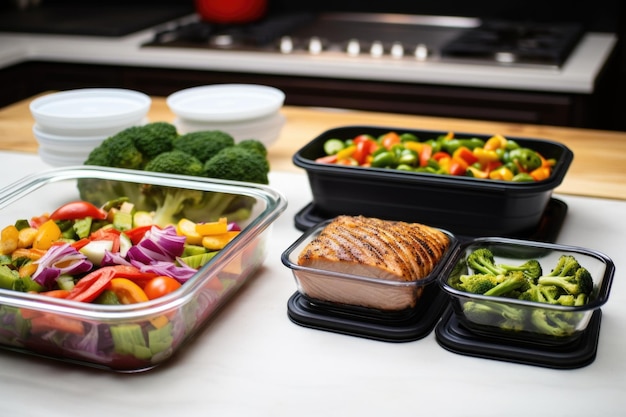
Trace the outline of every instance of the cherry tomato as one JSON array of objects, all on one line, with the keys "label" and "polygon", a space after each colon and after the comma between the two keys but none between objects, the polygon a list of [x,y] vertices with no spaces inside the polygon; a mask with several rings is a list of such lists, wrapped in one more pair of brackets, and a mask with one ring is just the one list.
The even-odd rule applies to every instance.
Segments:
[{"label": "cherry tomato", "polygon": [[77,201],[68,203],[58,208],[50,215],[50,219],[55,220],[74,220],[89,217],[99,220],[103,220],[107,218],[107,213],[94,205],[84,201]]},{"label": "cherry tomato", "polygon": [[166,276],[159,276],[154,278],[147,282],[143,289],[148,298],[152,300],[153,299],[161,297],[174,291],[182,285],[178,281],[173,278]]}]

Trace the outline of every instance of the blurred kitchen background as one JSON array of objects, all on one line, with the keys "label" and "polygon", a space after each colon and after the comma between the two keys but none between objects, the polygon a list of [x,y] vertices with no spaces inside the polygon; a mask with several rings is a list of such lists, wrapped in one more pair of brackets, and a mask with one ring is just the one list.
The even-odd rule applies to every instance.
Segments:
[{"label": "blurred kitchen background", "polygon": [[[276,86],[287,94],[286,104],[348,108],[428,115],[619,130],[626,130],[626,52],[622,37],[626,33],[623,0],[574,1],[569,0],[269,0],[261,18],[249,23],[226,24],[206,21],[196,16],[197,4],[190,0],[110,0],[106,1],[0,0],[0,32],[80,36],[119,39],[140,31],[150,30],[150,37],[140,46],[167,54],[169,50],[218,50],[241,54],[252,53],[303,56],[314,54],[337,63],[338,73],[307,74],[299,70],[291,74],[284,67],[256,69],[253,64],[246,70],[221,67],[217,71],[170,64],[166,66],[115,63],[115,56],[105,64],[59,61],[52,58],[25,61],[0,69],[0,105],[5,105],[44,91],[88,87],[123,87],[163,96],[191,86],[218,83],[255,83]],[[589,92],[575,86],[532,87],[530,77],[557,72],[570,65],[569,59],[590,33],[615,34],[617,42],[611,53],[591,65],[600,68]],[[398,59],[414,60],[415,71],[420,71],[420,65],[433,61],[446,62],[449,81],[409,82],[394,73]],[[469,76],[465,71],[469,64],[471,68],[503,67],[529,81],[518,87],[461,82]],[[355,54],[389,64],[386,78],[367,79],[357,66],[338,65]]]}]

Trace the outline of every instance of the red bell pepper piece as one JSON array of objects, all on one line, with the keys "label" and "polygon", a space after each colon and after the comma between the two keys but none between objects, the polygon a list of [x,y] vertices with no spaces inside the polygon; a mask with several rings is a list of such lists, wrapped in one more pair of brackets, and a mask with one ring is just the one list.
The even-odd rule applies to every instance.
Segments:
[{"label": "red bell pepper piece", "polygon": [[100,294],[108,285],[113,278],[120,277],[141,280],[156,277],[155,273],[142,273],[137,267],[122,265],[114,265],[100,268],[88,274],[78,281],[67,297],[67,299],[72,300],[86,302],[90,302],[97,298]]}]

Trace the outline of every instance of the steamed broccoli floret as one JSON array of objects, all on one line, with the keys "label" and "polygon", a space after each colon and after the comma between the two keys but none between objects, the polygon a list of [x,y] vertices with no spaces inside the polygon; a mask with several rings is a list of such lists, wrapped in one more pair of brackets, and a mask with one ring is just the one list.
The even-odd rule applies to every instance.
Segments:
[{"label": "steamed broccoli floret", "polygon": [[470,275],[461,275],[459,278],[459,282],[456,286],[460,289],[472,293],[479,294],[483,294],[493,288],[500,283],[503,276],[499,276],[491,274],[474,274]]},{"label": "steamed broccoli floret", "polygon": [[[541,285],[553,285],[562,289],[568,294],[574,295],[585,294],[591,294],[593,287],[593,280],[588,270],[584,267],[580,267],[574,271],[570,270],[567,272],[562,272],[569,275],[559,275],[555,276],[551,275],[540,277],[537,282]],[[568,268],[564,268],[565,271]]]},{"label": "steamed broccoli floret", "polygon": [[504,276],[500,283],[495,286],[484,293],[484,295],[493,296],[505,296],[513,291],[517,290],[524,287],[528,285],[528,282],[523,272],[519,271],[512,271]]},{"label": "steamed broccoli floret", "polygon": [[588,295],[583,293],[582,293],[575,296],[570,294],[563,294],[558,297],[557,303],[564,306],[582,306],[586,304],[588,299]]},{"label": "steamed broccoli floret", "polygon": [[202,162],[205,162],[224,148],[230,147],[235,145],[234,138],[229,134],[225,132],[216,130],[210,131],[200,131],[187,133],[178,137],[173,140],[173,148],[193,155]]},{"label": "steamed broccoli floret", "polygon": [[213,178],[250,182],[262,184],[268,184],[269,163],[265,157],[258,152],[238,146],[234,146],[223,149],[214,156],[207,160],[204,166],[206,176]]},{"label": "steamed broccoli floret", "polygon": [[571,322],[566,319],[571,319],[574,313],[566,312],[549,311],[542,309],[534,309],[530,315],[530,321],[540,333],[552,336],[559,337],[567,336],[571,334],[575,331],[575,327],[572,323],[576,321]]},{"label": "steamed broccoli floret", "polygon": [[560,291],[556,286],[550,285],[538,285],[533,282],[528,283],[529,288],[521,294],[518,298],[522,300],[545,303],[554,304],[560,304],[559,299],[560,295]]},{"label": "steamed broccoli floret", "polygon": [[497,327],[508,330],[514,330],[516,331],[523,330],[526,317],[524,309],[511,306],[502,303],[481,301],[481,302],[470,301],[463,304],[463,311],[467,319],[473,323]]},{"label": "steamed broccoli floret", "polygon": [[499,275],[514,271],[522,271],[526,277],[530,279],[537,279],[542,273],[542,269],[540,264],[537,260],[531,259],[520,265],[496,264],[492,251],[486,248],[478,248],[471,253],[467,259],[468,266],[475,271]]},{"label": "steamed broccoli floret", "polygon": [[174,125],[166,122],[153,122],[145,125],[132,127],[126,130],[126,134],[132,138],[136,147],[143,155],[145,161],[147,162],[162,153],[173,150],[173,141],[178,137],[178,133]]}]

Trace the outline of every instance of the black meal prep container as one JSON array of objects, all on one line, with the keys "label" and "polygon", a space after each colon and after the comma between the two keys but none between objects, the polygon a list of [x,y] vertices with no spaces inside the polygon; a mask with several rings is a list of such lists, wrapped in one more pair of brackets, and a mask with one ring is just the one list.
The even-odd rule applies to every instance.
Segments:
[{"label": "black meal prep container", "polygon": [[[509,137],[521,146],[530,148],[540,153],[546,158],[554,158],[557,162],[549,179],[532,183],[510,182],[386,169],[315,163],[316,158],[324,156],[323,146],[328,139],[335,138],[345,140],[361,134],[369,134],[375,137],[391,131],[415,134],[421,141],[448,134],[444,131],[417,130],[392,127],[349,126],[331,129],[321,134],[303,147],[293,157],[293,164],[306,170],[313,197],[312,205],[305,208],[296,219],[296,226],[303,231],[319,220],[342,214],[371,216],[385,219],[418,222],[449,230],[458,236],[500,236],[527,237],[538,228],[548,210],[558,212],[561,222],[567,207],[552,197],[552,192],[562,181],[573,158],[573,152],[562,144],[547,140]],[[453,132],[456,138],[480,138],[486,140],[491,136]]]}]

